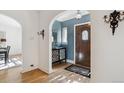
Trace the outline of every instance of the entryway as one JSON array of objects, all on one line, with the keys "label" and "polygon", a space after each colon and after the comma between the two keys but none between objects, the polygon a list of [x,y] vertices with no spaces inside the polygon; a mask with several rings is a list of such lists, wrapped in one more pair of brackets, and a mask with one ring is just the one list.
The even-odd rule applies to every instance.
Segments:
[{"label": "entryway", "polygon": [[50,28],[50,33],[49,38],[51,39],[49,43],[50,47],[49,57],[50,58],[52,59],[49,59],[50,65],[50,71],[53,72],[52,67],[53,62],[52,60],[53,58],[57,58],[57,59],[61,58],[61,52],[56,52],[57,55],[55,57],[55,54],[53,55],[52,56],[53,48],[59,49],[59,50],[64,48],[65,50],[66,48],[66,53],[62,52],[63,53],[66,55],[66,62],[72,64],[78,65],[89,69],[90,71],[90,15],[88,11],[85,11],[81,10],[82,16],[81,14],[81,18],[77,19],[75,17],[79,12],[75,10],[71,10],[73,11],[66,11],[61,13],[54,18],[51,23]]}]

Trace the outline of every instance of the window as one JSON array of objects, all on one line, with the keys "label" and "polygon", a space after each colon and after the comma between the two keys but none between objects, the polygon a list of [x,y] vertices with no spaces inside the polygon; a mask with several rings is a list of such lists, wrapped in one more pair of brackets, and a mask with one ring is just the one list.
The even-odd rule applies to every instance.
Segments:
[{"label": "window", "polygon": [[82,40],[88,40],[88,31],[86,30],[82,32]]},{"label": "window", "polygon": [[62,30],[62,44],[67,44],[67,27],[64,27]]}]

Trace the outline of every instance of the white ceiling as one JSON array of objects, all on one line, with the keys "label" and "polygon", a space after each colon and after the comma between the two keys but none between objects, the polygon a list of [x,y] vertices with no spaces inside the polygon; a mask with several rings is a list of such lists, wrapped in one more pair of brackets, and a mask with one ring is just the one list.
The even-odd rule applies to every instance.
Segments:
[{"label": "white ceiling", "polygon": [[[57,21],[62,21],[60,22],[64,21],[75,18],[77,14],[77,10],[69,10],[67,11],[61,15],[56,18]],[[84,10],[80,10],[81,15],[83,16],[89,14],[89,12]]]}]

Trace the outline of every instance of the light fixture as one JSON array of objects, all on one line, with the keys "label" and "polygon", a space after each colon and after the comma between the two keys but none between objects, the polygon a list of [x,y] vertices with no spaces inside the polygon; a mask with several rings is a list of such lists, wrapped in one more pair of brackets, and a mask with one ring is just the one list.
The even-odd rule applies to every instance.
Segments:
[{"label": "light fixture", "polygon": [[44,35],[45,31],[46,30],[42,29],[43,30],[36,33],[40,36],[41,35],[44,40],[45,33]]},{"label": "light fixture", "polygon": [[124,12],[120,12],[115,10],[113,12],[108,15],[110,16],[105,15],[104,17],[104,21],[107,23],[110,23],[110,28],[112,29],[112,33],[114,36],[115,30],[118,26],[118,22],[122,21],[123,19],[124,21]]},{"label": "light fixture", "polygon": [[77,20],[81,19],[82,15],[81,16],[81,11],[79,10],[77,10],[76,18]]}]

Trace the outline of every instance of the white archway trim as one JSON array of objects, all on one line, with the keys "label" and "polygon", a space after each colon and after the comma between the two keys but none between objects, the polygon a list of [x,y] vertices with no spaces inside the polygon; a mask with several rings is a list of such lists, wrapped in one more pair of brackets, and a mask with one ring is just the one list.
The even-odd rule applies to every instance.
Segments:
[{"label": "white archway trim", "polygon": [[65,12],[60,13],[53,18],[49,25],[49,73],[50,73],[54,72],[52,70],[52,27],[57,18],[62,15],[66,13],[67,13],[67,11],[63,11]]},{"label": "white archway trim", "polygon": [[[52,70],[52,28],[53,24],[56,20],[57,18],[65,14],[67,14],[71,12],[73,10],[67,10],[65,11],[60,13],[53,18],[49,25],[49,73],[50,73],[54,72]],[[83,11],[87,11],[85,12],[84,12],[85,14],[83,15],[86,15],[86,12],[88,13],[88,11],[84,10]]]}]

